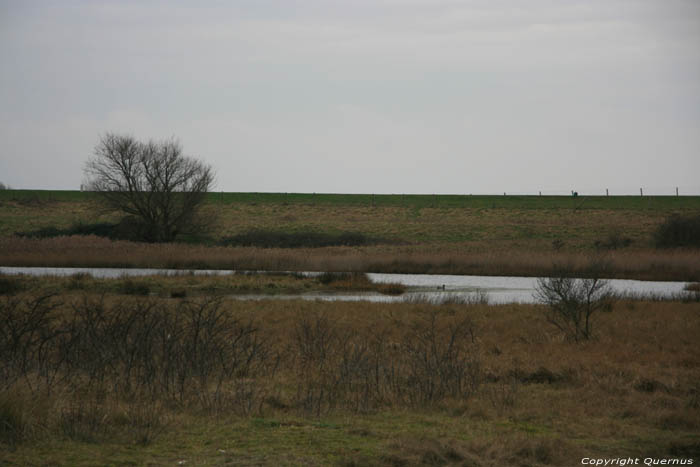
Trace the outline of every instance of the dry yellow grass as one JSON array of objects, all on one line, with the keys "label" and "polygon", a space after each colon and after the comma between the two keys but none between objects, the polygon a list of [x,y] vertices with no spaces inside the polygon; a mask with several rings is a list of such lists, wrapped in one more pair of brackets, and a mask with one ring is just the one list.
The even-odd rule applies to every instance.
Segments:
[{"label": "dry yellow grass", "polygon": [[608,277],[654,280],[682,280],[691,281],[700,279],[700,250],[619,250],[592,256],[590,252],[571,252],[559,251],[539,252],[520,249],[498,251],[468,252],[454,246],[392,246],[307,248],[303,249],[267,249],[247,247],[213,247],[185,244],[148,244],[109,240],[91,236],[85,237],[75,236],[46,239],[33,239],[13,237],[0,237],[0,264],[7,266],[47,266],[183,268],[285,271],[350,271],[534,276],[551,274],[555,265],[565,265],[570,272],[584,276],[590,266],[592,257],[605,260],[609,267]]}]

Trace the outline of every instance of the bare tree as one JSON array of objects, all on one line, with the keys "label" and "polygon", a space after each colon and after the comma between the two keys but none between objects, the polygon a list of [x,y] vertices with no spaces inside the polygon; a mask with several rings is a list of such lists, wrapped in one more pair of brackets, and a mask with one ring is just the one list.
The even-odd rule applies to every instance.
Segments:
[{"label": "bare tree", "polygon": [[547,306],[547,320],[563,332],[567,338],[577,341],[590,339],[592,335],[592,316],[595,312],[603,310],[610,310],[612,306],[612,294],[609,282],[598,277],[585,279],[568,277],[563,273],[556,277],[544,278],[539,278],[535,290],[535,299]]},{"label": "bare tree", "polygon": [[144,240],[153,242],[172,241],[179,234],[196,227],[196,214],[213,183],[214,173],[211,167],[191,157],[183,155],[181,145],[174,139],[143,143],[130,136],[107,133],[101,138],[85,168],[88,189],[101,193],[108,206],[136,218]]}]

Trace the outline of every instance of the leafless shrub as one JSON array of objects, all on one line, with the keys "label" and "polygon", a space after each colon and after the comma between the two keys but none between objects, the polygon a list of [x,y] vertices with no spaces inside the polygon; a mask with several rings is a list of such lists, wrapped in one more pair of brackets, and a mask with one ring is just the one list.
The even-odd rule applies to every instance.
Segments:
[{"label": "leafless shrub", "polygon": [[438,323],[439,311],[430,311],[423,320],[413,325],[411,332],[406,335],[402,347],[406,350],[402,355],[406,371],[403,391],[411,405],[424,405],[439,401],[449,396],[462,399],[470,397],[479,385],[481,372],[478,358],[472,346],[474,339],[474,329],[470,320],[464,319],[443,324]]},{"label": "leafless shrub", "polygon": [[323,315],[315,315],[302,317],[296,326],[293,352],[297,355],[295,366],[299,375],[295,400],[303,412],[317,415],[337,407],[342,407],[357,412],[365,412],[374,408],[379,402],[391,397],[387,393],[391,391],[391,355],[387,352],[383,333],[374,333],[371,339],[362,338],[356,331],[341,331],[336,327]]},{"label": "leafless shrub", "polygon": [[322,315],[302,317],[297,326],[293,351],[297,357],[296,367],[299,375],[296,398],[297,405],[305,412],[317,415],[337,407],[341,407],[359,412],[371,410],[383,404],[422,406],[431,404],[449,397],[464,399],[470,397],[479,385],[481,371],[474,347],[474,331],[469,320],[454,320],[438,324],[438,315],[444,318],[444,312],[434,312],[414,325],[399,343],[390,343],[383,332],[369,332],[370,339],[352,331],[341,332]]},{"label": "leafless shrub", "polygon": [[31,397],[31,395],[19,390],[16,388],[5,388],[0,390],[0,445],[4,444],[6,445],[13,446],[27,440],[35,437],[44,427],[46,421],[44,416],[47,408],[44,400]]},{"label": "leafless shrub", "polygon": [[[265,397],[266,384],[259,384],[259,377],[273,375],[278,362],[269,351],[269,345],[260,337],[257,326],[234,317],[223,308],[219,300],[205,300],[181,302],[174,309],[152,299],[136,298],[109,305],[104,298],[85,298],[63,309],[59,320],[53,312],[58,305],[51,295],[31,296],[19,295],[5,298],[0,304],[0,380],[5,389],[20,381],[32,394],[44,390],[48,396],[59,383],[67,394],[90,394],[126,399],[170,400],[214,410],[230,409],[242,413],[249,413],[259,409]],[[89,419],[88,407],[72,406],[64,410],[62,416],[69,430]]]},{"label": "leafless shrub", "polygon": [[489,385],[486,391],[487,396],[491,404],[498,413],[502,414],[516,406],[522,383],[516,376],[515,374],[511,374],[503,378],[501,378]]},{"label": "leafless shrub", "polygon": [[[203,406],[211,408],[232,403],[244,411],[252,411],[251,400],[262,401],[265,396],[241,380],[250,377],[258,370],[265,370],[269,353],[266,345],[259,337],[257,328],[251,323],[244,323],[233,317],[222,308],[220,299],[205,299],[200,301],[183,302],[180,306],[180,313],[184,316],[181,353],[187,356],[186,364],[182,369],[179,377],[180,385],[180,399],[184,397],[187,385],[196,384],[198,389],[198,398]],[[225,391],[227,382],[233,382],[234,392]]]},{"label": "leafless shrub", "polygon": [[334,384],[334,360],[338,351],[340,340],[337,332],[324,315],[316,315],[312,317],[302,317],[296,325],[294,336],[294,347],[300,379],[297,386],[296,397],[297,404],[306,412],[314,413],[318,416],[321,412],[333,398],[331,394]]},{"label": "leafless shrub", "polygon": [[88,442],[94,442],[100,437],[106,434],[107,430],[107,420],[108,416],[104,406],[97,401],[92,399],[79,399],[61,410],[59,418],[59,424],[62,434],[67,437],[74,440]]},{"label": "leafless shrub", "polygon": [[5,387],[9,387],[20,378],[24,378],[32,388],[32,380],[28,377],[36,371],[49,370],[50,366],[44,365],[50,357],[50,343],[57,336],[58,332],[54,326],[55,317],[54,312],[59,305],[53,293],[43,293],[36,296],[22,295],[4,297],[0,304],[0,381]]},{"label": "leafless shrub", "polygon": [[596,277],[583,279],[569,277],[564,272],[555,277],[538,279],[534,295],[536,300],[547,306],[546,318],[552,324],[562,331],[566,337],[575,341],[590,339],[593,334],[592,315],[599,311],[611,311],[613,296],[608,281]]},{"label": "leafless shrub", "polygon": [[168,420],[160,403],[149,399],[135,401],[127,405],[116,414],[110,414],[109,424],[117,428],[123,427],[126,428],[134,443],[144,446],[149,444],[164,432],[168,425]]}]

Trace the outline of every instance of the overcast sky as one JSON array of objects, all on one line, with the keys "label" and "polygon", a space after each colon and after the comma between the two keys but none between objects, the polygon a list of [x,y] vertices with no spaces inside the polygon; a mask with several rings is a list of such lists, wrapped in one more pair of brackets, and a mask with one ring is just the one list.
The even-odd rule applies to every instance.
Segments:
[{"label": "overcast sky", "polygon": [[408,193],[562,193],[575,189],[582,193],[635,194],[643,186],[648,193],[700,193],[700,1],[648,0],[307,0],[250,0],[213,2],[71,1],[0,1],[0,181],[17,188],[77,189],[83,178],[82,167],[104,132],[127,133],[144,140],[177,137],[187,153],[205,160],[217,170],[217,191]]}]

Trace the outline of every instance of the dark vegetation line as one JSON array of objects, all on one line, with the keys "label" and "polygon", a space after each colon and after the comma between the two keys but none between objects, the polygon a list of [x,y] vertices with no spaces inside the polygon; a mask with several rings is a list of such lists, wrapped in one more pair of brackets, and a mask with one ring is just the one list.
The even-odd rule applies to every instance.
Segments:
[{"label": "dark vegetation line", "polygon": [[[256,229],[243,233],[218,239],[214,239],[203,236],[190,236],[188,243],[197,243],[214,246],[277,248],[316,248],[338,246],[368,246],[384,244],[400,244],[400,241],[374,237],[358,232],[350,232],[330,233],[310,231],[290,232]],[[133,218],[127,217],[117,223],[109,223],[105,222],[88,224],[84,223],[77,223],[67,228],[45,227],[32,231],[15,232],[18,237],[36,238],[41,239],[75,235],[82,236],[92,235],[117,240],[122,240],[139,242],[145,240],[139,235],[140,231]]]},{"label": "dark vegetation line", "polygon": [[325,233],[309,231],[303,232],[290,232],[274,231],[257,229],[240,234],[223,238],[216,243],[222,246],[234,246],[272,248],[299,248],[341,246],[365,246],[394,243],[395,244],[400,242],[371,237],[359,232]]}]

